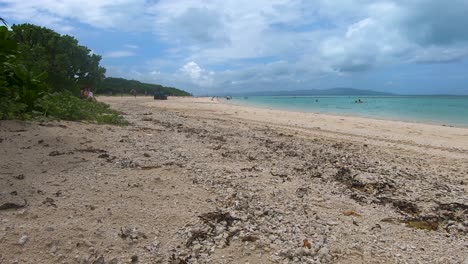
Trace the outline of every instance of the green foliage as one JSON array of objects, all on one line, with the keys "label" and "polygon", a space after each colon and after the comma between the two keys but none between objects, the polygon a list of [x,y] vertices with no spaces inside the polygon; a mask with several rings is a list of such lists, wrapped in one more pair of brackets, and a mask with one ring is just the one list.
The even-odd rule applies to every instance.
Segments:
[{"label": "green foliage", "polygon": [[26,69],[25,66],[17,62],[17,45],[15,41],[9,38],[9,31],[5,26],[1,26],[0,29],[0,111],[0,118],[3,119],[24,116],[25,112],[31,111],[36,108],[36,101],[47,93],[48,87],[43,81],[46,75],[42,74],[35,75]]},{"label": "green foliage", "polygon": [[18,45],[18,61],[28,69],[35,73],[47,72],[48,75],[45,81],[51,87],[53,91],[69,91],[78,96],[80,87],[87,86],[96,86],[104,77],[105,69],[99,66],[100,56],[92,53],[87,47],[79,45],[78,41],[74,37],[67,35],[61,35],[50,29],[29,24],[21,24],[11,26],[12,32],[11,37]]},{"label": "green foliage", "polygon": [[[26,24],[18,26],[13,26],[13,36],[6,26],[0,26],[0,119],[26,118],[41,116],[69,120],[85,120],[100,123],[123,125],[129,124],[126,120],[106,104],[88,100],[81,99],[72,93],[78,94],[77,85],[90,85],[99,81],[104,77],[105,70],[99,66],[100,57],[94,54],[90,55],[87,48],[79,45],[75,39],[69,36],[62,36],[48,29]],[[60,93],[50,93],[51,85],[55,91],[63,91]]]},{"label": "green foliage", "polygon": [[5,97],[0,97],[0,120],[3,119],[11,119],[15,118],[22,117],[24,118],[23,113],[25,112],[26,106],[25,104],[19,103],[13,101],[9,98]]},{"label": "green foliage", "polygon": [[43,110],[44,115],[50,117],[59,119],[75,121],[80,120],[93,121],[99,124],[104,124],[127,125],[128,123],[117,111],[110,109],[109,105],[91,100],[87,100],[81,99],[68,93],[55,93],[46,96],[37,102]]},{"label": "green foliage", "polygon": [[130,90],[135,90],[139,94],[145,94],[145,91],[148,95],[152,95],[155,93],[160,93],[164,94],[168,96],[191,96],[191,94],[185,91],[176,88],[170,87],[166,87],[161,85],[155,84],[142,83],[138,81],[134,80],[128,80],[121,78],[112,78],[110,77],[103,80],[98,87],[97,93],[102,94],[130,94]]}]

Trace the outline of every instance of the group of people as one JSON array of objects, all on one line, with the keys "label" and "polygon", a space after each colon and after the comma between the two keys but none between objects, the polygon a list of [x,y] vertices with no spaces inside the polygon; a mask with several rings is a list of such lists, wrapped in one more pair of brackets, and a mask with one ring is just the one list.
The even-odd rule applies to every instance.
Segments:
[{"label": "group of people", "polygon": [[94,100],[94,95],[90,88],[86,87],[88,88],[85,88],[81,90],[81,94],[82,98]]}]

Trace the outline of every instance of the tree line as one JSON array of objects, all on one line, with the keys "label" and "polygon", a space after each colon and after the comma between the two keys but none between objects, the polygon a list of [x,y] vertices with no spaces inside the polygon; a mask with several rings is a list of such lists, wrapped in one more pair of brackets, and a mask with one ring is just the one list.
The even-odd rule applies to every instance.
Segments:
[{"label": "tree line", "polygon": [[157,84],[152,84],[144,83],[134,80],[128,80],[121,78],[107,77],[97,86],[96,93],[101,94],[129,94],[133,90],[138,94],[145,94],[152,95],[158,93],[164,94],[168,96],[190,96],[191,94],[185,91],[172,87],[168,87]]},{"label": "tree line", "polygon": [[[167,95],[185,96],[190,94],[184,91],[171,87],[149,84],[117,78],[105,78],[106,69],[100,65],[101,56],[95,54],[87,47],[79,44],[78,40],[68,35],[62,35],[50,29],[30,24],[13,25],[9,30],[4,19],[0,18],[0,46],[0,119],[17,118],[28,118],[32,116],[53,116],[73,120],[83,118],[91,119],[106,118],[115,113],[103,104],[86,105],[79,98],[81,89],[90,88],[96,92],[105,93],[129,93],[132,89],[139,93],[163,93]],[[88,112],[80,114],[76,109],[81,109]],[[97,113],[89,112],[90,108]]]}]

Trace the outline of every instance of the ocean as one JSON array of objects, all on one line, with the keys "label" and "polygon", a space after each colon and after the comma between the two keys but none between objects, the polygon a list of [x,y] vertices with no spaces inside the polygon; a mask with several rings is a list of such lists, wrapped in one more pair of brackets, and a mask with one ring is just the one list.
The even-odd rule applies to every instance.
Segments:
[{"label": "ocean", "polygon": [[[451,126],[468,127],[468,96],[249,96],[247,97],[233,97],[232,102],[236,104],[247,105],[258,107],[293,111],[325,113],[343,115],[357,116],[373,118],[414,122]],[[359,99],[363,103],[356,103]]]}]

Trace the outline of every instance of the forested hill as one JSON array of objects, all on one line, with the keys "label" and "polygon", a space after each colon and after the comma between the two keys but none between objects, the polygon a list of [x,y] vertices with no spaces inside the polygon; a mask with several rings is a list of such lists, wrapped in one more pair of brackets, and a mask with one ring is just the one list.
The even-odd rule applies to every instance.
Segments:
[{"label": "forested hill", "polygon": [[191,94],[185,91],[172,87],[168,87],[157,84],[152,84],[144,83],[134,80],[130,80],[119,78],[108,77],[103,80],[99,85],[97,90],[97,94],[129,94],[131,90],[135,90],[139,94],[145,94],[145,92],[150,95],[157,93],[162,93],[169,96],[191,96]]}]

